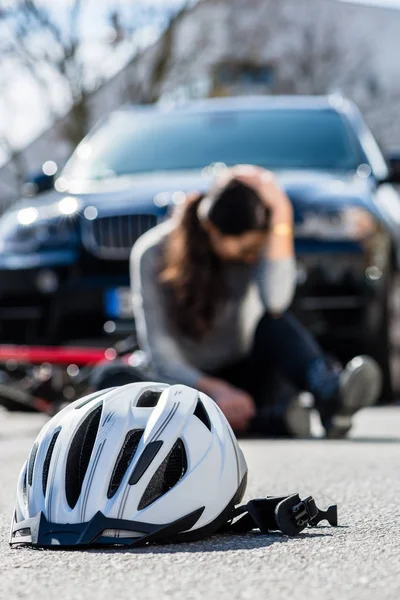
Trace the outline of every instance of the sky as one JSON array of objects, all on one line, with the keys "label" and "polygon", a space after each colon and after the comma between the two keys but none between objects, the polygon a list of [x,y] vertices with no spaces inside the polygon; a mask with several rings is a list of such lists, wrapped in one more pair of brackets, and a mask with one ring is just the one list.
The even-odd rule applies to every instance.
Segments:
[{"label": "sky", "polygon": [[[43,106],[42,92],[37,89],[28,75],[16,67],[14,63],[3,61],[0,65],[0,138],[4,132],[15,148],[21,148],[32,140],[51,124],[51,118]],[[132,43],[128,42],[120,47],[119,52],[111,57],[108,48],[101,41],[107,34],[107,29],[104,24],[104,16],[111,4],[119,3],[128,16],[133,4],[138,4],[138,0],[134,3],[130,0],[84,0],[85,11],[82,20],[82,27],[84,34],[88,41],[85,51],[89,60],[101,61],[101,69],[104,74],[110,75],[123,66],[132,53]],[[156,7],[160,10],[165,9],[178,8],[185,0],[140,0],[143,5]],[[54,85],[52,90],[54,95],[53,102],[59,115],[69,109],[65,99],[65,94],[60,86]],[[400,9],[400,0],[340,0],[340,1],[391,7]],[[72,0],[56,0],[57,18],[61,18],[71,4]],[[154,38],[155,30],[146,30],[145,40],[150,41]],[[48,7],[55,7],[54,0],[36,0]],[[12,5],[15,0],[0,0],[0,7]],[[6,157],[0,146],[0,165]]]},{"label": "sky", "polygon": [[400,0],[340,0],[342,1],[350,3],[364,4],[367,5],[385,6],[393,8],[400,8]]}]

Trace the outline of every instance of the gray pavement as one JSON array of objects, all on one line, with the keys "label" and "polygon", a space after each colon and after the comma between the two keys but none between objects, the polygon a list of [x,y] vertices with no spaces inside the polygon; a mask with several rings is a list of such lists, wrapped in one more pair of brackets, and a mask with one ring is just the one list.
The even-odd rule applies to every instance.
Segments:
[{"label": "gray pavement", "polygon": [[31,550],[23,548],[11,550],[8,546],[8,529],[14,498],[14,489],[19,469],[44,419],[36,415],[17,415],[0,411],[0,599],[27,598],[31,599],[140,600],[161,598],[184,599],[216,598],[224,599],[395,600],[400,599],[400,408],[381,408],[365,411],[359,415],[351,440],[338,442],[311,441],[247,441],[242,443],[250,470],[248,498],[298,491],[302,494],[312,493],[322,506],[334,501],[339,504],[340,529],[321,527],[291,539],[279,535],[265,536],[254,533],[238,537],[218,536],[200,543],[132,550],[56,551]]}]

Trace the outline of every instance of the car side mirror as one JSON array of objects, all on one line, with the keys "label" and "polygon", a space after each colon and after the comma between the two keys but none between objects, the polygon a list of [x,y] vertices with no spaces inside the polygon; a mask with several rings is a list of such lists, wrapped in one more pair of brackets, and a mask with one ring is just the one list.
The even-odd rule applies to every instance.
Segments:
[{"label": "car side mirror", "polygon": [[388,177],[386,181],[389,183],[400,185],[400,150],[399,152],[395,152],[390,155],[386,157],[389,168],[389,173]]}]

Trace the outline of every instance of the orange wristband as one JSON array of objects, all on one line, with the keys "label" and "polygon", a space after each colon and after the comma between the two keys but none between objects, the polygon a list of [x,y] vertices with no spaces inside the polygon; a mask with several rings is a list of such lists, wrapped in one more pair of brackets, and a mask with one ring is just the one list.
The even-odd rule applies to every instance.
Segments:
[{"label": "orange wristband", "polygon": [[277,223],[272,226],[271,231],[274,235],[284,236],[288,236],[293,235],[293,226],[287,223]]}]

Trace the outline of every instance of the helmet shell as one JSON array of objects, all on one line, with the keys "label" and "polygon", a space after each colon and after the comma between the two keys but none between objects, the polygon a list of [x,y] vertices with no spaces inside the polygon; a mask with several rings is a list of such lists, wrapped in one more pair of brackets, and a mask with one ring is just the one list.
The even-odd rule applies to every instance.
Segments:
[{"label": "helmet shell", "polygon": [[10,543],[25,542],[40,545],[70,545],[94,543],[131,543],[170,538],[192,539],[214,531],[228,519],[228,513],[243,497],[247,470],[246,463],[229,423],[214,401],[204,394],[183,385],[168,385],[150,382],[131,384],[95,393],[75,402],[53,417],[42,429],[20,474],[17,486],[17,498]]}]

